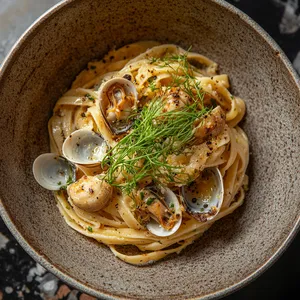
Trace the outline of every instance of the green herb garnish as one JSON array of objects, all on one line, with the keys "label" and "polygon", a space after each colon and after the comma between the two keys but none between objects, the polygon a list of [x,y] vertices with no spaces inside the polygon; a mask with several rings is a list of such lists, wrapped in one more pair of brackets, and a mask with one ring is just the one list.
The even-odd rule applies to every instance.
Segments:
[{"label": "green herb garnish", "polygon": [[153,64],[159,60],[159,58],[153,57],[152,57],[148,60],[150,60],[150,64]]},{"label": "green herb garnish", "polygon": [[[193,75],[194,67],[189,64],[187,57],[187,53],[178,55],[168,55],[162,58],[151,58],[150,63],[162,67],[166,67],[171,69],[172,82],[167,86],[160,88],[159,97],[153,99],[146,105],[144,105],[142,109],[135,118],[133,126],[129,134],[120,140],[117,145],[108,152],[102,162],[102,166],[109,166],[105,178],[108,183],[125,191],[126,194],[130,194],[138,185],[139,181],[147,177],[156,183],[165,185],[171,182],[186,184],[190,179],[188,174],[183,173],[182,167],[173,165],[168,163],[168,156],[174,154],[179,154],[194,138],[194,124],[212,109],[203,106],[204,93],[198,81]],[[191,101],[179,110],[166,111],[164,107],[166,104],[164,96],[167,92],[176,87],[181,89],[189,96]],[[155,76],[148,81],[150,88],[155,81]],[[124,179],[122,182],[115,181],[121,174]],[[177,175],[184,175],[184,181]],[[152,88],[157,88],[154,84]]]},{"label": "green herb garnish", "polygon": [[87,227],[87,228],[89,232],[93,232],[93,228],[90,226]]},{"label": "green herb garnish", "polygon": [[[74,182],[73,178],[71,174],[70,173],[66,182],[66,185],[60,187],[60,190],[66,190],[68,185],[73,184],[71,183],[75,183]],[[58,185],[61,185],[61,182],[59,182]],[[72,172],[72,170],[69,171]]]},{"label": "green herb garnish", "polygon": [[158,78],[155,76],[152,77],[148,79],[149,86],[152,92],[155,92],[153,91],[160,89],[156,87],[156,82],[154,81]]},{"label": "green herb garnish", "polygon": [[190,51],[191,47],[183,54],[178,54],[166,55],[165,57],[157,59],[154,63],[155,63],[160,67],[167,67],[173,70],[175,73],[170,73],[172,77],[172,83],[168,87],[169,90],[173,87],[179,87],[191,97],[195,101],[199,102],[203,104],[204,93],[201,87],[199,82],[197,81],[193,75],[193,71],[195,68],[188,61],[188,52]]},{"label": "green herb garnish", "polygon": [[155,199],[156,198],[148,198],[146,202],[147,205],[151,205]]},{"label": "green herb garnish", "polygon": [[140,192],[140,197],[142,201],[144,198],[144,193],[142,192]]},{"label": "green herb garnish", "polygon": [[68,185],[72,184],[74,182],[72,177],[70,174],[66,183]]},{"label": "green herb garnish", "polygon": [[84,96],[87,98],[89,98],[87,99],[94,102],[95,100],[95,98],[88,93]]}]

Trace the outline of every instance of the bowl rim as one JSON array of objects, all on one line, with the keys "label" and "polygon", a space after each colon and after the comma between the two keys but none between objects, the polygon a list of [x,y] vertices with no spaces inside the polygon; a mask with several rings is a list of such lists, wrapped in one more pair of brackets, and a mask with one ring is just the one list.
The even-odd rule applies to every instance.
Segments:
[{"label": "bowl rim", "polygon": [[[65,273],[61,268],[40,252],[34,249],[18,229],[6,208],[0,197],[0,215],[8,228],[21,246],[36,262],[40,264],[46,269],[57,277],[71,286],[93,296],[109,300],[120,299],[124,299],[124,296],[119,296],[94,288],[87,283],[81,281],[72,276]],[[274,252],[260,267],[243,279],[215,292],[202,296],[197,296],[194,300],[204,300],[219,299],[232,293],[240,289],[253,281],[274,264],[287,248],[295,237],[300,227],[300,216],[296,220],[286,239],[282,243]],[[0,68],[0,83],[3,79],[4,75],[10,68],[14,60],[14,56],[18,53],[35,34],[44,22],[52,18],[63,9],[70,5],[77,0],[63,0],[53,6],[39,17],[19,38],[6,56]],[[287,56],[270,35],[259,25],[246,14],[236,7],[224,0],[208,0],[215,4],[240,17],[244,23],[254,29],[275,52],[278,55],[290,74],[300,92],[300,79]],[[130,299],[130,297],[125,296],[125,298]]]}]

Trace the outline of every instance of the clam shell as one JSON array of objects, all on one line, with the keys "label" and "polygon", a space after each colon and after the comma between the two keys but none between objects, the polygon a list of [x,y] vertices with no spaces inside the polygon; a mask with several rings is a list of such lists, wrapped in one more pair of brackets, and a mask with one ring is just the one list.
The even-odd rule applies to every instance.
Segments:
[{"label": "clam shell", "polygon": [[36,158],[33,164],[33,174],[36,181],[43,187],[49,190],[59,190],[76,180],[76,167],[66,159],[53,153],[46,153],[41,155]]},{"label": "clam shell", "polygon": [[95,165],[100,163],[104,157],[107,150],[107,146],[105,142],[100,135],[88,129],[80,129],[75,131],[69,136],[67,138],[63,143],[62,150],[64,157],[73,163],[77,164],[88,165]]},{"label": "clam shell", "polygon": [[217,166],[212,168],[207,168],[202,172],[206,172],[205,176],[209,176],[211,181],[209,195],[205,195],[205,197],[199,192],[201,188],[201,183],[197,186],[193,183],[189,186],[182,186],[182,194],[187,212],[198,221],[203,222],[211,220],[218,214],[222,205],[224,196],[224,192],[223,179],[221,174]]},{"label": "clam shell", "polygon": [[180,206],[180,204],[178,198],[170,189],[162,186],[160,190],[166,204],[169,207],[172,202],[174,206],[175,213],[180,215],[179,219],[172,229],[171,230],[167,230],[165,229],[158,223],[153,219],[146,225],[147,229],[154,235],[164,237],[169,236],[175,233],[179,228],[181,224],[182,220],[182,212]]},{"label": "clam shell", "polygon": [[117,77],[109,80],[105,82],[100,86],[99,93],[99,104],[102,115],[108,128],[111,130],[112,134],[117,135],[121,134],[129,130],[133,124],[132,120],[128,120],[128,116],[137,108],[137,104],[138,94],[136,89],[133,83],[127,79],[121,77]]}]

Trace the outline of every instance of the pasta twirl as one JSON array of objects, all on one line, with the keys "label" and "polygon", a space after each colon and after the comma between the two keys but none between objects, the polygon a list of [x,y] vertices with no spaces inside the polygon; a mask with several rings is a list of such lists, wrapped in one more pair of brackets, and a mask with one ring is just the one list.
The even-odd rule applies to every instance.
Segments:
[{"label": "pasta twirl", "polygon": [[[92,130],[102,136],[108,146],[109,151],[100,165],[88,166],[77,165],[79,177],[97,176],[112,186],[112,199],[97,211],[90,211],[78,206],[70,196],[70,190],[55,192],[59,210],[70,227],[82,234],[107,245],[116,256],[127,263],[136,264],[143,264],[158,260],[172,253],[178,253],[197,239],[216,221],[231,213],[243,203],[248,178],[245,174],[249,157],[249,148],[247,136],[238,125],[245,113],[245,105],[243,100],[231,94],[229,80],[226,74],[217,74],[217,64],[206,57],[196,53],[187,52],[175,45],[160,45],[154,42],[140,42],[109,52],[102,60],[89,63],[88,68],[80,73],[72,85],[71,89],[58,100],[48,125],[52,152],[62,156],[62,146],[66,138],[76,130],[84,128]],[[213,219],[200,221],[196,219],[185,210],[184,200],[180,192],[182,187],[190,184],[203,174],[204,170],[216,166],[222,174],[224,185],[224,197],[220,211]],[[146,188],[153,185],[162,185],[167,187],[178,197],[182,221],[177,231],[167,236],[156,236],[147,227],[154,214],[157,222],[160,213],[154,212],[154,204],[156,200],[148,197],[146,203],[143,198],[150,191]],[[120,94],[125,93],[121,87],[114,96],[118,106],[125,96],[124,109],[115,110],[107,109],[107,120],[103,114],[100,91],[104,84],[113,78],[124,78],[133,84],[137,93],[136,106],[128,105],[129,97]],[[158,200],[156,209],[163,209],[161,222],[166,221],[166,225],[173,229],[177,220],[175,215],[172,221],[174,203],[168,204],[167,210]],[[121,122],[131,122],[132,126],[125,132],[120,135],[113,133],[108,122],[111,116]],[[134,254],[127,252],[125,245],[134,245],[138,251]],[[95,192],[90,187],[90,194]]]}]

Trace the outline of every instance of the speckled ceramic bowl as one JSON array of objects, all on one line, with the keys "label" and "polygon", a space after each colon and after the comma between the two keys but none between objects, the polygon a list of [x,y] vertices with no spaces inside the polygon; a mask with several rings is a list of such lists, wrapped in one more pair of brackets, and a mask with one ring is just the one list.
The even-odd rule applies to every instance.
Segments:
[{"label": "speckled ceramic bowl", "polygon": [[[1,122],[0,165],[1,169],[0,186],[1,202],[0,209],[2,217],[19,242],[33,258],[66,282],[90,294],[108,299],[122,298],[147,299],[183,299],[188,298],[211,299],[226,295],[249,282],[263,272],[283,251],[296,233],[299,223],[300,197],[300,99],[299,80],[285,56],[269,36],[243,13],[222,1],[196,0],[159,1],[99,0],[69,0],[58,5],[38,20],[21,39],[5,61],[0,77]],[[155,40],[175,43],[185,47],[192,45],[194,50],[209,56],[220,64],[221,71],[228,73],[232,81],[234,93],[243,97],[247,105],[247,115],[243,126],[249,137],[251,145],[251,159],[249,169],[251,186],[244,205],[232,214],[216,223],[201,239],[177,256],[173,256],[152,266],[137,267],[126,264],[115,258],[110,250],[70,229],[63,220],[56,207],[53,196],[38,185],[34,180],[31,169],[33,160],[41,153],[49,150],[47,123],[56,100],[68,88],[78,72],[92,59],[100,57],[115,45],[120,46],[137,40]]]}]

